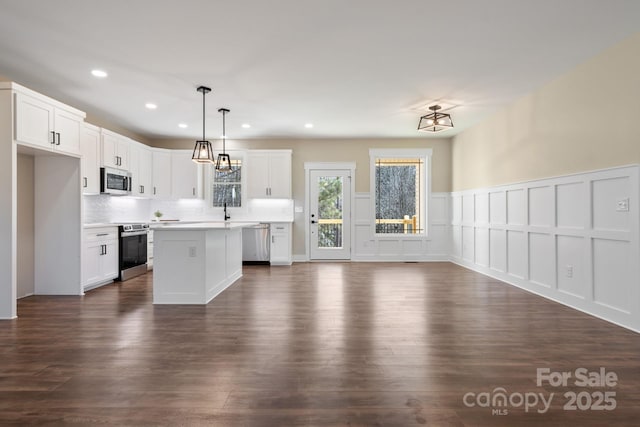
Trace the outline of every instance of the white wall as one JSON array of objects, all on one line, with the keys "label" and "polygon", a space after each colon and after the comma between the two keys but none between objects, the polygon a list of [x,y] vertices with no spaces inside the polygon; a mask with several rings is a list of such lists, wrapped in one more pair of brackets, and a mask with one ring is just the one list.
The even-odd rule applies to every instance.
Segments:
[{"label": "white wall", "polygon": [[17,276],[17,297],[20,298],[34,294],[34,179],[34,157],[26,155],[18,154],[17,159]]},{"label": "white wall", "polygon": [[449,193],[431,193],[431,199],[429,205],[429,225],[427,237],[406,239],[392,234],[382,237],[374,236],[372,225],[373,214],[371,210],[370,193],[356,193],[354,211],[354,236],[352,236],[352,261],[443,261],[449,259],[449,241],[450,237],[449,214]]},{"label": "white wall", "polygon": [[[451,203],[452,227],[451,258],[453,262],[634,330],[640,332],[640,276],[639,272],[640,248],[639,238],[640,218],[638,206],[640,199],[639,167],[635,165],[534,181],[452,193]],[[618,205],[628,202],[628,212]]]}]

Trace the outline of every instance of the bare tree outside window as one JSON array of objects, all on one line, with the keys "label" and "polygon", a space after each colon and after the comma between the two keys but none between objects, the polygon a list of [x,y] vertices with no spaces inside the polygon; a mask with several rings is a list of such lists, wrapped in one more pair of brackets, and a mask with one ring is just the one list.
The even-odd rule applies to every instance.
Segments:
[{"label": "bare tree outside window", "polygon": [[212,207],[223,207],[225,203],[230,207],[241,207],[242,201],[242,160],[231,160],[231,171],[220,172],[211,167],[213,180],[212,191]]},{"label": "bare tree outside window", "polygon": [[421,199],[421,183],[423,182],[424,162],[422,158],[400,159],[393,159],[377,158],[375,165],[375,187],[376,233],[386,234],[391,233],[416,234],[424,233],[424,228],[422,224],[423,206]]}]

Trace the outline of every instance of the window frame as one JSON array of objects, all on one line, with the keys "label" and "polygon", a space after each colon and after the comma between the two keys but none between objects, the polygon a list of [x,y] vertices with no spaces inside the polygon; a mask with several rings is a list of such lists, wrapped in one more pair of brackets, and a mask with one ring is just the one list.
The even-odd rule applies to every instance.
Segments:
[{"label": "window frame", "polygon": [[[233,207],[229,206],[227,210],[229,214],[236,214],[248,212],[248,204],[249,200],[246,195],[247,185],[247,155],[245,150],[225,150],[230,155],[232,162],[235,158],[241,160],[242,164],[242,169],[240,185],[241,185],[241,207]],[[205,185],[206,191],[205,195],[206,207],[205,211],[207,215],[219,216],[223,216],[224,207],[212,207],[213,199],[213,179],[215,164],[205,164]]]},{"label": "window frame", "polygon": [[[430,224],[430,216],[429,212],[431,192],[431,165],[432,149],[428,148],[423,149],[417,148],[377,149],[369,148],[370,166],[370,214],[371,234],[373,239],[378,240],[417,240],[429,238]],[[412,159],[419,158],[423,160],[425,169],[420,187],[421,191],[420,197],[424,200],[422,208],[424,213],[424,232],[419,234],[389,233],[376,233],[376,161],[381,158]]]}]

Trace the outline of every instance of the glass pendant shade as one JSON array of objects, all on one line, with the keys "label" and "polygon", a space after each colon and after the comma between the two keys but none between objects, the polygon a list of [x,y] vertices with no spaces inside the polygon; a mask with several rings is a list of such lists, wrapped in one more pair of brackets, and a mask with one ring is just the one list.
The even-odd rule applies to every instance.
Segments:
[{"label": "glass pendant shade", "polygon": [[229,154],[223,153],[219,153],[217,159],[215,169],[218,171],[223,172],[227,172],[231,171],[231,160]]},{"label": "glass pendant shade", "polygon": [[434,112],[423,116],[420,119],[417,131],[434,132],[439,132],[445,130],[450,129],[454,127],[453,122],[449,114],[443,113],[437,111],[442,108],[438,105],[435,105],[428,108]]},{"label": "glass pendant shade", "polygon": [[192,160],[196,163],[203,164],[207,163],[212,164],[214,163],[214,156],[212,146],[210,142],[206,140],[205,135],[205,95],[211,91],[211,89],[205,86],[201,86],[197,88],[198,92],[202,93],[203,97],[202,112],[203,110],[203,131],[202,140],[196,141],[193,152],[192,156]]},{"label": "glass pendant shade", "polygon": [[213,163],[214,156],[212,146],[209,141],[203,140],[205,141],[196,141],[195,146],[193,151],[192,160],[196,163],[202,164],[209,163]]}]

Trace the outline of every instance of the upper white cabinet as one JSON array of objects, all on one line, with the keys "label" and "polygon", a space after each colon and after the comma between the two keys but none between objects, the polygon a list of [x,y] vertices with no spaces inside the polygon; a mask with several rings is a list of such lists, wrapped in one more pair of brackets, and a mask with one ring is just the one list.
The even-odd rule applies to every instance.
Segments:
[{"label": "upper white cabinet", "polygon": [[173,198],[202,198],[202,167],[192,161],[192,150],[171,150],[171,194]]},{"label": "upper white cabinet", "polygon": [[102,128],[101,136],[102,156],[101,163],[103,167],[110,167],[125,170],[129,170],[128,156],[129,158],[129,139],[114,132]]},{"label": "upper white cabinet", "polygon": [[142,197],[153,197],[152,166],[152,151],[145,145],[134,141],[130,141],[129,148],[128,169],[131,174],[132,184],[132,195]]},{"label": "upper white cabinet", "polygon": [[98,194],[100,191],[100,177],[99,173],[100,163],[100,129],[90,124],[84,123],[81,132],[81,143],[80,147],[81,157],[82,188],[84,194]]},{"label": "upper white cabinet", "polygon": [[249,198],[291,198],[291,158],[292,154],[291,150],[250,150],[248,153],[248,188],[247,190]]},{"label": "upper white cabinet", "polygon": [[152,149],[152,174],[153,196],[160,198],[169,198],[171,194],[171,150],[161,149]]},{"label": "upper white cabinet", "polygon": [[81,130],[85,115],[84,113],[31,91],[27,94],[19,91],[15,95],[16,117],[16,133],[15,138],[18,143],[29,145],[65,154],[80,155]]}]

